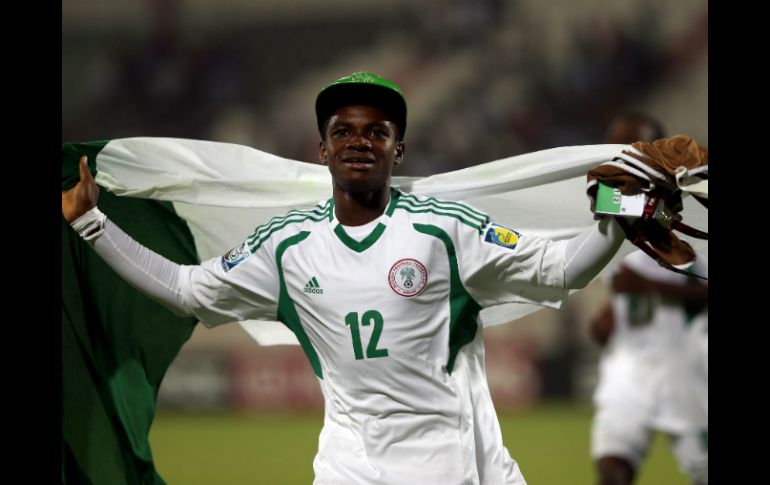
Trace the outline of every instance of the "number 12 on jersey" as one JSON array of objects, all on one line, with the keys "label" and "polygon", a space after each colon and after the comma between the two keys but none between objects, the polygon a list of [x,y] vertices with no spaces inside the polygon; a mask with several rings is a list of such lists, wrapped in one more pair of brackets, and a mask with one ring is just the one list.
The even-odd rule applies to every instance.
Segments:
[{"label": "number 12 on jersey", "polygon": [[[360,320],[361,325],[368,326],[374,322],[374,327],[366,351],[366,358],[370,358],[388,357],[388,350],[384,348],[383,349],[377,348],[384,324],[382,315],[377,310],[369,310],[364,312]],[[351,312],[346,315],[345,320],[346,325],[350,327],[354,353],[356,360],[364,360],[362,341],[359,328],[359,317],[358,312]]]}]

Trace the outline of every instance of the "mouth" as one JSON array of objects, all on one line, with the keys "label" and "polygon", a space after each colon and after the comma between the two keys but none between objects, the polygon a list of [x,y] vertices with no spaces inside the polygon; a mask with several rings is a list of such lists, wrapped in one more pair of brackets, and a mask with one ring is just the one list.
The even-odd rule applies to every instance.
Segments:
[{"label": "mouth", "polygon": [[354,170],[365,170],[369,168],[374,165],[375,161],[371,159],[363,157],[348,157],[350,158],[345,158],[341,161],[350,168]]}]

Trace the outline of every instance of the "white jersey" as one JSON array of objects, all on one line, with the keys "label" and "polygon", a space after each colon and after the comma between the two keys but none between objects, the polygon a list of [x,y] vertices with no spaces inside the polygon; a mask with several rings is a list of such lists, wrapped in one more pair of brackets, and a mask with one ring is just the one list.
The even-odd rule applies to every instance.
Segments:
[{"label": "white jersey", "polygon": [[567,295],[564,285],[565,242],[553,242],[521,234],[490,222],[487,216],[462,203],[415,196],[392,190],[389,205],[370,234],[360,240],[353,239],[336,220],[332,198],[307,211],[293,211],[258,228],[244,243],[224,256],[183,270],[183,293],[198,317],[209,326],[241,319],[279,319],[296,334],[318,379],[325,398],[325,417],[314,467],[316,484],[524,484],[517,466],[505,448],[485,377],[482,332],[478,331],[477,316],[481,308],[503,303],[522,302],[560,307]]},{"label": "white jersey", "polygon": [[[592,431],[592,454],[595,459],[604,456],[624,456],[637,467],[646,453],[654,430],[665,432],[676,438],[674,449],[681,466],[694,480],[700,480],[707,472],[708,388],[707,368],[703,364],[702,341],[693,337],[692,320],[680,300],[667,298],[657,292],[645,294],[616,293],[612,295],[612,307],[615,325],[612,336],[602,354],[599,370],[599,382],[593,397],[597,408]],[[647,279],[670,284],[701,284],[699,280],[667,270],[640,250],[625,257],[622,264]],[[688,271],[708,278],[707,260],[700,254]]]},{"label": "white jersey", "polygon": [[[658,292],[642,294],[617,293],[612,296],[612,307],[615,324],[607,355],[615,353],[628,353],[641,360],[658,363],[665,365],[669,358],[676,358],[682,355],[682,342],[687,339],[691,317],[679,300],[669,299]],[[657,282],[676,285],[699,284],[699,280],[669,270],[661,266],[642,251],[635,251],[624,258],[622,265],[647,279]],[[708,278],[708,268],[706,258],[700,254],[687,271]]]}]

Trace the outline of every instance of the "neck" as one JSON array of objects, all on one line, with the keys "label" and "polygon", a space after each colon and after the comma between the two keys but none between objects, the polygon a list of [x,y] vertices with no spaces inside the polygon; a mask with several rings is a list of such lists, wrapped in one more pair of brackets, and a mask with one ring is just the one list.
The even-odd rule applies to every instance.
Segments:
[{"label": "neck", "polygon": [[344,190],[336,185],[333,188],[333,195],[335,207],[335,215],[337,219],[341,224],[351,226],[356,226],[365,224],[377,218],[383,214],[389,201],[390,189],[389,183],[387,185],[379,189],[372,191],[360,193],[353,193]]}]

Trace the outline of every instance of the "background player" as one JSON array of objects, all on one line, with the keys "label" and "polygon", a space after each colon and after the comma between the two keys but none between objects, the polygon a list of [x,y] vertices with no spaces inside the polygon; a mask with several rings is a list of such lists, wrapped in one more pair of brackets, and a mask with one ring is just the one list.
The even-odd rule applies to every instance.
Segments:
[{"label": "background player", "polygon": [[[666,433],[672,438],[672,447],[682,469],[697,483],[708,483],[707,428],[708,388],[706,355],[707,340],[707,311],[703,311],[697,320],[703,323],[690,327],[692,317],[707,305],[708,286],[666,270],[639,250],[629,255],[611,279],[612,301],[604,306],[591,324],[592,338],[603,347],[599,371],[599,382],[594,395],[595,412],[591,440],[591,454],[596,463],[599,483],[603,485],[631,484],[647,451],[655,429]],[[616,116],[608,126],[606,143],[631,143],[638,140],[651,142],[664,136],[661,123],[644,113],[632,112]],[[707,276],[707,265],[704,257],[700,254],[692,268],[695,273]]]},{"label": "background player", "polygon": [[[595,413],[592,430],[591,453],[597,464],[600,484],[631,484],[648,449],[655,431],[665,432],[671,438],[673,451],[682,469],[697,483],[708,483],[708,377],[701,356],[701,351],[689,328],[694,309],[703,309],[708,299],[708,285],[699,280],[674,273],[663,268],[641,251],[637,251],[626,257],[612,279],[612,302],[600,311],[597,320],[612,324],[614,329],[602,353],[599,372],[599,383],[594,394]],[[689,270],[705,277],[708,272],[706,258],[700,254]]]}]

